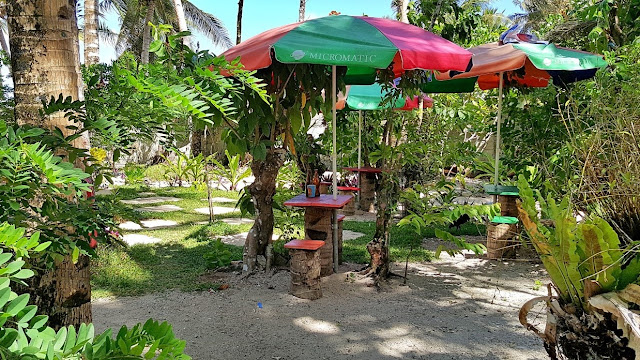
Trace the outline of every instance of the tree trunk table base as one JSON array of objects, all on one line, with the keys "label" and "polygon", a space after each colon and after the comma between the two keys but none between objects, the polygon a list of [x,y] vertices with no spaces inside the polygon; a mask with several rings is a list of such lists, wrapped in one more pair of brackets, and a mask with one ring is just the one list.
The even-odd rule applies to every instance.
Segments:
[{"label": "tree trunk table base", "polygon": [[[355,201],[352,200],[343,207],[340,212],[345,215],[354,215],[355,213]],[[353,196],[353,192],[351,191],[346,191],[340,190],[337,192],[341,195],[344,195]]]},{"label": "tree trunk table base", "polygon": [[498,202],[500,205],[501,212],[501,216],[505,216],[518,217],[517,203],[516,202],[519,197],[514,195],[498,195]]},{"label": "tree trunk table base", "polygon": [[360,210],[367,212],[375,212],[375,187],[376,173],[371,173],[359,172],[359,181],[360,193],[359,206]]},{"label": "tree trunk table base", "polygon": [[325,244],[318,250],[320,258],[321,271],[320,275],[324,277],[333,274],[333,247],[332,214],[332,210],[323,208],[314,208],[308,207],[305,212],[305,239],[324,241]]}]

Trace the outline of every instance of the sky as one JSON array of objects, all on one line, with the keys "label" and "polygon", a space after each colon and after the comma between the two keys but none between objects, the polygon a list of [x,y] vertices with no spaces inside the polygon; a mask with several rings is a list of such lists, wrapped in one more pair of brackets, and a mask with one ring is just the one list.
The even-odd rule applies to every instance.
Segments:
[{"label": "sky", "polygon": [[[296,22],[298,18],[299,0],[245,0],[243,10],[242,39],[245,40],[266,30],[291,23]],[[393,17],[394,14],[390,6],[391,0],[306,0],[306,19],[325,16],[334,10],[346,15],[365,15],[377,17]],[[201,9],[214,15],[220,19],[228,30],[230,38],[235,42],[236,34],[237,0],[191,0],[192,3]],[[522,11],[510,0],[494,0],[490,5],[507,15]],[[226,49],[213,46],[210,41],[196,33],[194,37],[194,43],[199,43],[200,49],[208,49],[218,55]],[[113,46],[101,43],[100,58],[101,62],[110,63],[116,56]],[[118,21],[115,14],[106,14],[107,24],[113,31],[118,31]]]}]

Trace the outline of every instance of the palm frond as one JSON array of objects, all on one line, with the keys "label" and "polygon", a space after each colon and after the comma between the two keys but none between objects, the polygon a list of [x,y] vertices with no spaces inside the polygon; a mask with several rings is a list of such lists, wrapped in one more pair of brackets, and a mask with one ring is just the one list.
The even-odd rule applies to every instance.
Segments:
[{"label": "palm frond", "polygon": [[188,25],[204,35],[212,41],[216,45],[226,47],[230,47],[233,45],[228,32],[222,21],[213,15],[204,11],[203,11],[188,1],[184,0],[183,4],[185,15]]},{"label": "palm frond", "polygon": [[109,44],[113,46],[115,46],[116,43],[118,39],[119,34],[115,32],[107,26],[106,22],[99,20],[98,23],[98,27],[97,29],[99,38]]}]

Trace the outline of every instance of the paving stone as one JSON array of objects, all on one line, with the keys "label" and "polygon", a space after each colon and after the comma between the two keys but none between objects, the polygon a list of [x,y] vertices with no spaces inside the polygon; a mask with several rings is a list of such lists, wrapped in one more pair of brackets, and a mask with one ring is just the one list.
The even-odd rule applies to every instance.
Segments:
[{"label": "paving stone", "polygon": [[154,219],[141,220],[142,227],[140,224],[130,221],[125,222],[119,225],[119,228],[126,230],[140,230],[144,228],[147,229],[154,229],[170,227],[177,226],[178,224],[177,222],[172,220]]},{"label": "paving stone", "polygon": [[155,193],[151,192],[142,192],[137,195],[141,196],[155,196]]},{"label": "paving stone", "polygon": [[[232,235],[227,235],[218,237],[224,243],[237,246],[244,246],[246,238],[248,234],[248,232],[244,232]],[[272,235],[272,240],[277,240],[279,236],[275,234]]]},{"label": "paving stone", "polygon": [[[237,201],[237,200],[229,198],[221,197],[213,197],[212,200],[215,203],[234,203],[234,205]],[[207,198],[203,198],[202,201],[208,202],[208,200]]]},{"label": "paving stone", "polygon": [[[224,207],[219,207],[213,206],[214,215],[218,215],[231,213],[240,210],[234,209],[236,208]],[[209,207],[202,207],[204,208],[199,208],[193,210],[196,212],[202,214],[209,215]]]},{"label": "paving stone", "polygon": [[179,198],[171,197],[154,196],[152,197],[140,198],[125,200],[121,200],[122,203],[133,205],[141,205],[157,203],[164,202],[176,202],[181,200]]},{"label": "paving stone", "polygon": [[255,223],[253,219],[241,218],[225,218],[220,220],[220,221],[225,223],[227,224],[234,225],[251,224]]},{"label": "paving stone", "polygon": [[343,230],[343,241],[345,241],[354,240],[366,235],[366,234],[358,232],[356,232],[348,230]]},{"label": "paving stone", "polygon": [[110,189],[102,189],[100,190],[99,190],[94,194],[99,195],[111,195],[113,191]]},{"label": "paving stone", "polygon": [[136,210],[140,211],[157,212],[167,212],[183,210],[181,207],[174,205],[159,205],[157,206],[152,206],[144,207],[136,209]]},{"label": "paving stone", "polygon": [[126,243],[131,246],[139,244],[151,244],[161,242],[162,240],[158,238],[145,235],[137,234],[127,234],[123,235],[123,241]]}]

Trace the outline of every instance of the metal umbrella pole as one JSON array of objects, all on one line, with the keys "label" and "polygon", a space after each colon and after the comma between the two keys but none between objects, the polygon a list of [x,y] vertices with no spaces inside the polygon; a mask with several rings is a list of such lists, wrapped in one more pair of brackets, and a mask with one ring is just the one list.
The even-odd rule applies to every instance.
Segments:
[{"label": "metal umbrella pole", "polygon": [[498,104],[497,123],[496,146],[495,153],[495,163],[494,184],[496,187],[496,192],[499,180],[500,149],[501,125],[502,108],[503,96],[503,72],[500,72],[499,75],[500,79],[499,80],[499,95]]},{"label": "metal umbrella pole", "polygon": [[[332,153],[332,166],[333,178],[332,182],[333,190],[333,199],[337,200],[338,191],[337,188],[337,159],[336,122],[336,95],[337,91],[336,78],[336,66],[332,64],[332,139],[333,146]],[[337,219],[338,209],[333,209],[332,220],[333,234],[332,238],[333,248],[333,269],[335,273],[337,273],[339,264],[338,259],[338,228]]]},{"label": "metal umbrella pole", "polygon": [[[362,114],[362,110],[358,110],[359,121],[358,126],[358,158],[357,167],[359,170],[362,166],[361,150],[362,146],[361,140],[362,134],[362,122],[363,118]],[[357,173],[358,185],[357,200],[359,205],[361,194],[360,186],[361,184],[360,176],[360,172],[358,171]]]}]

